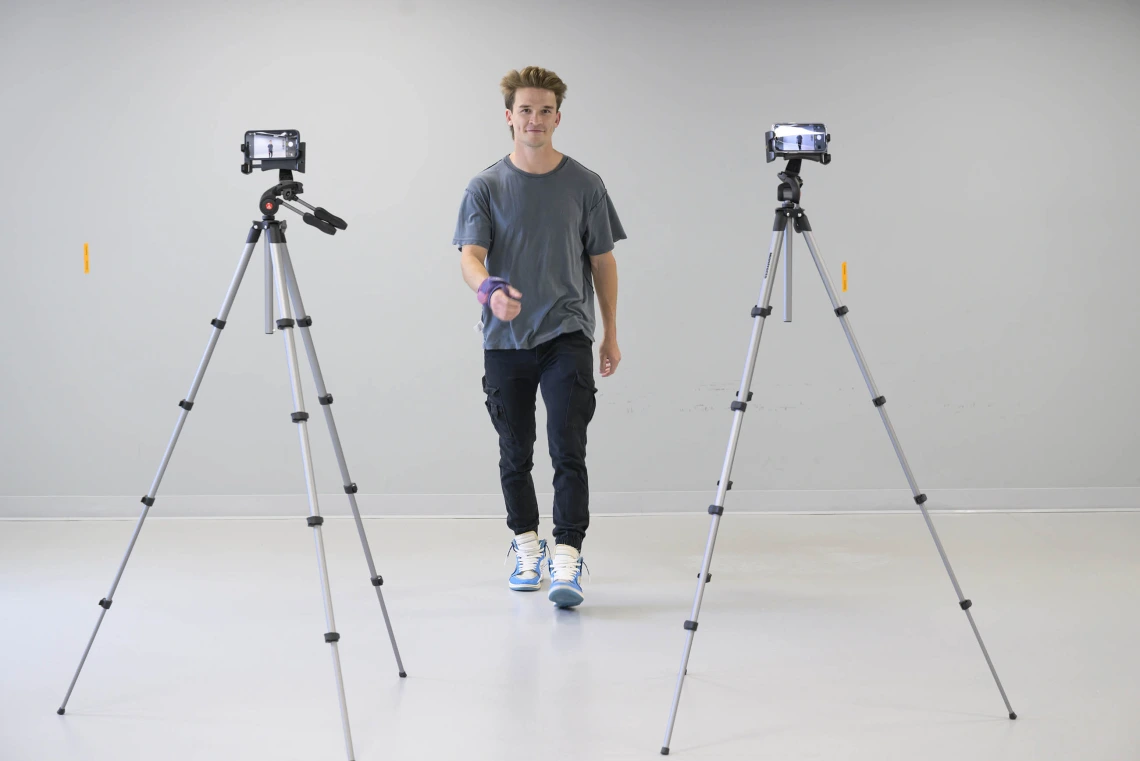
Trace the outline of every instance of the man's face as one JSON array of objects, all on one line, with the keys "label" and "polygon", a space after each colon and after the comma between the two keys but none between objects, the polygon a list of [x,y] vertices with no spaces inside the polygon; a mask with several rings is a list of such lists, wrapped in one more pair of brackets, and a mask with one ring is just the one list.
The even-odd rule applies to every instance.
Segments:
[{"label": "man's face", "polygon": [[541,148],[550,144],[554,130],[559,124],[561,115],[557,110],[555,95],[552,91],[534,88],[523,88],[516,91],[513,110],[506,112],[507,123],[514,129],[515,140],[533,148]]}]

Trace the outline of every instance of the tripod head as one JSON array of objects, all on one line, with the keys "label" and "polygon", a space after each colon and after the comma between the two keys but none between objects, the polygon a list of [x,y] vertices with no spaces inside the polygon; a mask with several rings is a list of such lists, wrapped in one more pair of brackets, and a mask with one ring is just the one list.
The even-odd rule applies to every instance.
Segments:
[{"label": "tripod head", "polygon": [[[292,171],[288,169],[280,169],[279,183],[266,190],[260,197],[259,208],[265,221],[272,221],[281,206],[301,215],[306,223],[330,235],[334,235],[337,229],[344,230],[348,227],[345,221],[322,208],[312,206],[299,197],[303,190],[303,184],[293,179]],[[288,201],[294,201],[311,210],[313,213],[305,212],[291,205]]]},{"label": "tripod head", "polygon": [[799,174],[802,159],[796,158],[789,160],[783,172],[778,173],[778,177],[781,181],[777,191],[777,197],[784,207],[791,207],[799,204],[803,181]]}]

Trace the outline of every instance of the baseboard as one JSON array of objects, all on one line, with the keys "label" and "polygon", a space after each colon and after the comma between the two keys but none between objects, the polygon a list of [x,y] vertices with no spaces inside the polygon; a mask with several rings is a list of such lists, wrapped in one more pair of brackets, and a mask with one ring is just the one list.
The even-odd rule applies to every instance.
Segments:
[{"label": "baseboard", "polygon": [[[1075,488],[997,488],[928,490],[927,508],[933,511],[1031,511],[1140,510],[1140,487],[1083,487]],[[916,510],[909,490],[733,490],[725,501],[726,511],[741,513],[821,513],[888,512]],[[233,517],[285,517],[309,514],[308,501],[304,494],[266,495],[160,495],[148,515],[155,517],[202,518]],[[500,517],[504,513],[501,494],[357,494],[361,514],[370,517]],[[136,518],[143,509],[138,496],[0,496],[0,519]],[[591,495],[591,513],[597,515],[618,515],[704,513],[715,498],[714,492],[596,492]],[[321,514],[329,517],[351,514],[345,494],[331,493],[318,496]],[[539,494],[539,504],[547,514],[553,495]]]}]

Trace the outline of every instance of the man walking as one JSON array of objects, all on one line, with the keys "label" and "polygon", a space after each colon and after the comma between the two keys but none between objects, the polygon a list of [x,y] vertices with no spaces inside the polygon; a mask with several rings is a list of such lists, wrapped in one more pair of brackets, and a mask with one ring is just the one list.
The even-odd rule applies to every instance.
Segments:
[{"label": "man walking", "polygon": [[[581,604],[582,543],[589,524],[589,495],[586,462],[587,429],[596,409],[592,348],[595,338],[595,287],[603,327],[598,356],[601,377],[613,375],[621,360],[616,327],[617,271],[612,246],[627,237],[600,176],[553,148],[552,136],[559,123],[566,86],[556,74],[537,66],[509,72],[500,82],[514,151],[477,175],[468,184],[461,203],[453,244],[460,248],[463,277],[483,306],[484,388],[487,409],[499,441],[500,477],[517,565],[508,582],[511,590],[539,591],[545,564],[551,581],[548,598],[560,608]],[[547,411],[547,440],[554,473],[554,552],[538,534],[539,512],[531,474],[535,439],[535,402],[540,388]]]}]

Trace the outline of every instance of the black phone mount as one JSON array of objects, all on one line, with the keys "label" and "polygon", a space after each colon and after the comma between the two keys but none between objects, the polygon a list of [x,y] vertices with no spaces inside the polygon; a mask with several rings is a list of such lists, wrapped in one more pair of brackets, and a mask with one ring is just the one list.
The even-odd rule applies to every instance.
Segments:
[{"label": "black phone mount", "polygon": [[[289,158],[266,158],[256,159],[260,163],[256,166],[263,171],[276,170],[305,172],[306,148],[305,142],[299,142],[299,151],[297,157]],[[240,148],[245,158],[240,168],[243,174],[251,174],[254,168],[253,159],[250,155],[250,148],[248,144],[243,142]]]},{"label": "black phone mount", "polygon": [[[778,157],[793,160],[805,159],[818,162],[827,166],[831,161],[831,154],[825,151],[821,153],[812,151],[781,151],[776,149],[775,144],[776,133],[770,130],[765,133],[766,162],[770,163]],[[830,145],[831,135],[826,133],[825,138],[827,144]]]}]

